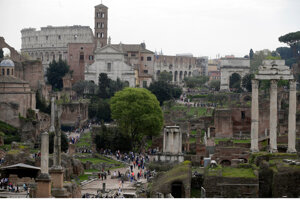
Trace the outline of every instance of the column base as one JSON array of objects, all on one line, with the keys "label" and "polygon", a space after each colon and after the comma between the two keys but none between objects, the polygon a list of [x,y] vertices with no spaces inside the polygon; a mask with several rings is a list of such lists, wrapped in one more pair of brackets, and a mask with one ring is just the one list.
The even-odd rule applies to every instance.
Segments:
[{"label": "column base", "polygon": [[277,153],[279,151],[276,149],[270,149],[269,152],[272,153]]},{"label": "column base", "polygon": [[36,197],[34,198],[51,198],[51,178],[48,174],[42,173],[44,174],[40,174],[38,178],[36,178],[37,187],[36,190]]},{"label": "column base", "polygon": [[55,198],[70,198],[71,196],[71,194],[65,189],[67,188],[52,188],[51,193]]},{"label": "column base", "polygon": [[296,149],[289,149],[288,148],[287,153],[297,153]]},{"label": "column base", "polygon": [[49,169],[49,172],[51,176],[52,186],[54,188],[63,188],[63,183],[64,169],[60,166],[53,166],[53,167]]},{"label": "column base", "polygon": [[253,149],[255,148],[249,150],[253,153],[259,152],[259,149]]}]

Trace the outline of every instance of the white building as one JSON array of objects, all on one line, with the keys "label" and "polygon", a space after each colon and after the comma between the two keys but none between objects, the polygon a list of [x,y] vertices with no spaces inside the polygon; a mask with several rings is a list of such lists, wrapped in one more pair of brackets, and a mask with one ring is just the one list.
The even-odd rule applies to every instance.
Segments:
[{"label": "white building", "polygon": [[96,84],[98,84],[98,78],[100,73],[106,73],[110,79],[115,80],[118,78],[122,81],[126,81],[130,88],[131,87],[135,87],[135,80],[136,82],[135,73],[136,73],[134,67],[129,65],[125,63],[125,59],[123,51],[120,50],[109,43],[108,45],[102,48],[98,45],[97,44],[97,48],[94,53],[95,53],[95,61],[92,65],[86,66],[85,73],[85,80],[89,81],[93,81]]}]

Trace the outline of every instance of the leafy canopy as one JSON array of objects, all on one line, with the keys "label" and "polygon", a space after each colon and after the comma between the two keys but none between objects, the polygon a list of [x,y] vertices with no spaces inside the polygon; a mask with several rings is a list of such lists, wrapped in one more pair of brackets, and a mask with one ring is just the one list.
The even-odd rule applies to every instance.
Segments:
[{"label": "leafy canopy", "polygon": [[116,92],[123,89],[124,87],[129,86],[124,82],[122,82],[118,77],[117,81],[115,81],[109,78],[108,77],[106,73],[101,73],[99,74],[98,83],[99,88],[98,92],[98,96],[101,98],[106,99],[112,97],[114,94]]},{"label": "leafy canopy", "polygon": [[186,86],[190,88],[201,87],[209,80],[209,77],[207,76],[198,76],[194,77],[188,77],[184,78],[184,79]]},{"label": "leafy canopy", "polygon": [[63,87],[63,82],[62,78],[69,72],[69,67],[66,62],[60,59],[59,60],[57,63],[54,59],[49,65],[49,68],[47,68],[46,76],[49,83],[50,84],[52,85],[52,89],[55,90],[61,90]]},{"label": "leafy canopy", "polygon": [[285,43],[289,44],[287,45],[292,45],[300,41],[300,31],[296,31],[298,32],[292,32],[279,37],[279,41]]},{"label": "leafy canopy", "polygon": [[166,71],[161,72],[158,76],[158,81],[171,82],[173,77],[172,74]]},{"label": "leafy canopy", "polygon": [[133,149],[135,149],[139,146],[141,148],[143,136],[149,136],[158,135],[162,129],[163,123],[163,116],[162,111],[156,98],[151,92],[146,89],[142,88],[126,88],[118,92],[111,98],[110,103],[112,118],[116,120],[119,127],[123,134],[127,135],[131,140]]},{"label": "leafy canopy", "polygon": [[164,81],[158,81],[156,82],[152,82],[149,87],[148,89],[155,95],[160,103],[160,105],[162,105],[164,101],[169,101],[167,100],[179,98],[182,93],[182,89],[174,85],[168,83]]}]

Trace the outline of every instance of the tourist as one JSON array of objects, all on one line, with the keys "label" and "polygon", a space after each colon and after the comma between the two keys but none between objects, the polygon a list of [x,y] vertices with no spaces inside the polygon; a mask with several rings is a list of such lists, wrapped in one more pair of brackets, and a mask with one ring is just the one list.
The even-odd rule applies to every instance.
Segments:
[{"label": "tourist", "polygon": [[114,171],[113,176],[116,177],[116,171]]},{"label": "tourist", "polygon": [[130,165],[131,172],[133,172],[133,165]]}]

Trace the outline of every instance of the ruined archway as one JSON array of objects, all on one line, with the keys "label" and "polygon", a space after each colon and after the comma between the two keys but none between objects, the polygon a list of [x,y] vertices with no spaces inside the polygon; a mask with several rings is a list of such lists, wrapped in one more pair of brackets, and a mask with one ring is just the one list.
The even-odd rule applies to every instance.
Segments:
[{"label": "ruined archway", "polygon": [[185,193],[184,186],[182,182],[178,182],[177,180],[177,182],[173,182],[171,186],[171,193],[174,198],[183,198],[185,197]]},{"label": "ruined archway", "polygon": [[223,166],[231,166],[231,161],[229,160],[223,160],[219,163]]},{"label": "ruined archway", "polygon": [[187,76],[187,71],[185,71],[184,74],[184,78],[188,77]]},{"label": "ruined archway", "polygon": [[184,72],[180,71],[179,76],[179,80],[182,81],[183,77],[183,73]]},{"label": "ruined archway", "polygon": [[242,79],[240,74],[236,73],[232,73],[229,79],[229,88],[232,90],[237,90],[241,88],[241,81]]},{"label": "ruined archway", "polygon": [[188,74],[189,77],[191,77],[191,73],[192,75],[191,70]]},{"label": "ruined archway", "polygon": [[177,81],[178,73],[179,72],[175,71],[174,76],[174,81],[176,82]]}]

